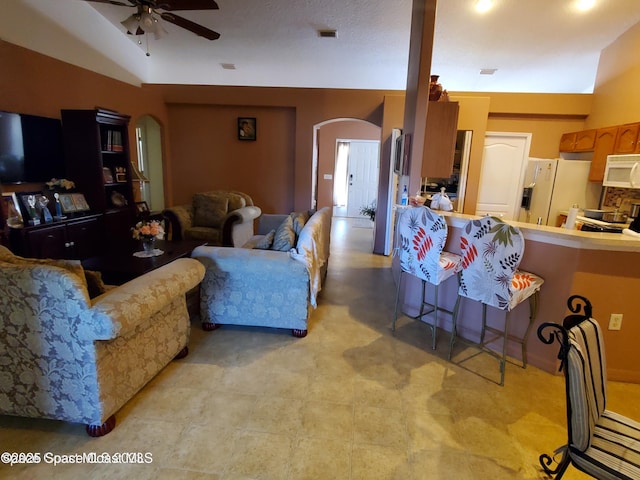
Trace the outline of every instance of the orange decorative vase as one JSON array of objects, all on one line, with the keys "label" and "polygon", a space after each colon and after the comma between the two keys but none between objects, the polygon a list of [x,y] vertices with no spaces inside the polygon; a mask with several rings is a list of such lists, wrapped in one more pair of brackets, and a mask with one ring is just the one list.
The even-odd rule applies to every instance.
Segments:
[{"label": "orange decorative vase", "polygon": [[438,101],[442,94],[443,89],[441,84],[438,83],[439,75],[430,75],[430,82],[429,101]]}]

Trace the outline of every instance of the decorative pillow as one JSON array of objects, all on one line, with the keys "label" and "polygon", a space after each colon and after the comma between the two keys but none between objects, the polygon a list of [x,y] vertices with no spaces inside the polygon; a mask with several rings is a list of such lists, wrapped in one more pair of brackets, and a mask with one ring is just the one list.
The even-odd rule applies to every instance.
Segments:
[{"label": "decorative pillow", "polygon": [[48,259],[26,258],[15,255],[5,248],[3,248],[0,252],[0,260],[7,263],[15,265],[41,265],[57,267],[65,269],[74,274],[82,281],[86,288],[87,283],[82,265],[79,260]]},{"label": "decorative pillow", "polygon": [[274,241],[276,230],[271,230],[270,232],[265,235],[264,236],[260,241],[255,244],[254,248],[258,249],[262,249],[266,250],[271,249],[272,246]]},{"label": "decorative pillow", "polygon": [[104,283],[100,272],[89,270],[84,270],[85,278],[90,299],[92,299],[106,292],[106,288]]},{"label": "decorative pillow", "polygon": [[297,238],[302,230],[302,229],[310,217],[308,211],[306,212],[292,212],[290,215],[292,219],[293,224],[293,228]]},{"label": "decorative pillow", "polygon": [[220,228],[227,214],[229,200],[226,195],[222,196],[201,193],[193,195],[194,217],[194,226]]},{"label": "decorative pillow", "polygon": [[293,229],[293,221],[291,216],[289,215],[280,225],[275,232],[272,250],[283,251],[288,251],[295,246],[295,239],[296,235]]}]

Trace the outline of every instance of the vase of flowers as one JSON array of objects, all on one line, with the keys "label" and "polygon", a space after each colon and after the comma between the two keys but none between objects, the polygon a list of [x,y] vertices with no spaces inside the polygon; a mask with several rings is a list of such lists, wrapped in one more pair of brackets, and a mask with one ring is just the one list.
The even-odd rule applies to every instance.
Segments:
[{"label": "vase of flowers", "polygon": [[156,239],[163,239],[165,232],[162,223],[156,220],[152,220],[150,221],[139,221],[132,229],[134,239],[141,240],[144,252],[151,255],[154,252]]}]

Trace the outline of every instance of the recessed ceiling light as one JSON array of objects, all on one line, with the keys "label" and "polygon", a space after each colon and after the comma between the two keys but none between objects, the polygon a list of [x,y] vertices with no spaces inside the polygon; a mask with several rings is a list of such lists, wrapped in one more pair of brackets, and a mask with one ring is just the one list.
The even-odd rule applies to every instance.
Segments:
[{"label": "recessed ceiling light", "polygon": [[497,68],[485,68],[480,70],[480,74],[483,75],[493,75],[497,70]]},{"label": "recessed ceiling light", "polygon": [[235,64],[231,63],[221,63],[222,68],[228,70],[235,70],[236,68]]},{"label": "recessed ceiling light", "polygon": [[494,3],[493,0],[477,0],[475,7],[476,11],[480,13],[485,13],[490,10],[493,6]]},{"label": "recessed ceiling light", "polygon": [[318,30],[318,33],[319,37],[324,38],[337,38],[337,30],[333,30],[328,29],[324,30]]},{"label": "recessed ceiling light", "polygon": [[585,11],[592,9],[595,5],[595,0],[576,0],[576,7],[578,10]]}]

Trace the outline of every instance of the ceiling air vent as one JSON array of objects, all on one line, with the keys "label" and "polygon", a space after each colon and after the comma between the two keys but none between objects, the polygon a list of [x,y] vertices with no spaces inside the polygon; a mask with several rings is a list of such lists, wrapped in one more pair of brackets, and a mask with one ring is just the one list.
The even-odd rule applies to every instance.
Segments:
[{"label": "ceiling air vent", "polygon": [[318,30],[318,33],[319,37],[324,38],[337,38],[337,30]]},{"label": "ceiling air vent", "polygon": [[235,70],[236,68],[235,64],[231,63],[222,63],[220,64],[223,69],[230,70]]},{"label": "ceiling air vent", "polygon": [[497,70],[497,68],[485,68],[480,70],[480,74],[483,75],[494,75]]}]

